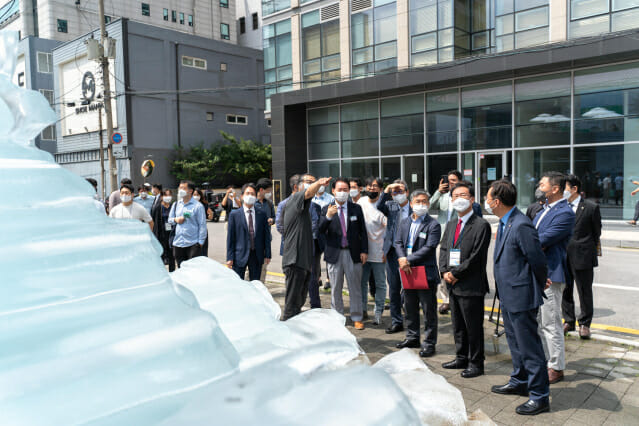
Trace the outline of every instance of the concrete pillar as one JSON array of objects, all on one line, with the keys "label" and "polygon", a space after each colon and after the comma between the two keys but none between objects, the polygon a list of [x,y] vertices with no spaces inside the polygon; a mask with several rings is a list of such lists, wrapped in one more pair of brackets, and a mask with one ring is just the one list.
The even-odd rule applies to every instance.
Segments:
[{"label": "concrete pillar", "polygon": [[398,69],[404,69],[410,67],[410,42],[409,19],[409,0],[397,0],[396,4],[397,10],[397,65]]},{"label": "concrete pillar", "polygon": [[340,49],[341,71],[341,76],[342,78],[350,76],[351,72],[351,54],[350,31],[350,5],[349,0],[340,0],[339,24],[340,30]]},{"label": "concrete pillar", "polygon": [[302,67],[301,42],[301,31],[300,14],[298,13],[291,16],[291,35],[292,57],[292,70],[293,90],[298,90],[302,88],[302,84],[300,84],[303,78],[301,69]]},{"label": "concrete pillar", "polygon": [[564,0],[550,0],[549,5],[549,42],[567,41],[567,29],[568,17],[567,2]]}]

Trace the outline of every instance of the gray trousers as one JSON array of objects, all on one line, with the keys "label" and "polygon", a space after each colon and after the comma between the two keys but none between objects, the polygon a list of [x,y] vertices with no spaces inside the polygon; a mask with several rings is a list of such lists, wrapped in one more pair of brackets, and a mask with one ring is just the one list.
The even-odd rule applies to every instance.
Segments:
[{"label": "gray trousers", "polygon": [[342,291],[345,275],[347,282],[349,291],[350,313],[352,321],[362,321],[363,317],[363,312],[361,288],[362,264],[353,262],[349,249],[341,249],[338,260],[336,264],[327,263],[328,269],[328,274],[331,284],[331,307],[341,314],[344,314],[344,308]]},{"label": "gray trousers", "polygon": [[547,367],[560,371],[565,370],[565,343],[563,330],[561,304],[562,306],[562,295],[565,287],[565,283],[553,282],[549,288],[545,290],[546,299],[540,308],[538,316],[539,332],[547,361]]}]

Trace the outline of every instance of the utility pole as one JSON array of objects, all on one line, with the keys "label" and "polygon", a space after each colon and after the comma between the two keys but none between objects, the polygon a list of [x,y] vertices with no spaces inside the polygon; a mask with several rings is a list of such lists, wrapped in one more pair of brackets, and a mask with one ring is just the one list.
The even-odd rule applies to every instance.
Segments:
[{"label": "utility pole", "polygon": [[98,111],[99,113],[99,154],[101,175],[100,186],[101,184],[102,195],[101,199],[106,200],[105,176],[104,159],[104,152],[103,135],[102,116],[102,112],[100,107]]},{"label": "utility pole", "polygon": [[108,41],[108,37],[105,26],[104,5],[104,0],[98,0],[100,29],[101,35],[101,50],[100,61],[102,70],[103,86],[103,94],[108,140],[108,150],[110,186],[111,192],[117,190],[117,168],[113,151],[113,120],[111,106],[110,76],[109,69],[109,58],[104,56]]}]

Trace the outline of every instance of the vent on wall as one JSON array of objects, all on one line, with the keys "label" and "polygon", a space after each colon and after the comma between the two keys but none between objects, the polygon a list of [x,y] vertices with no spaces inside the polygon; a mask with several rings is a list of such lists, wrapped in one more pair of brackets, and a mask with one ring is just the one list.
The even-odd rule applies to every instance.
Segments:
[{"label": "vent on wall", "polygon": [[321,20],[322,22],[333,19],[339,17],[339,3],[336,3],[331,5],[321,8],[320,12],[321,14]]},{"label": "vent on wall", "polygon": [[352,13],[353,12],[369,8],[372,6],[372,0],[352,0],[351,9]]}]

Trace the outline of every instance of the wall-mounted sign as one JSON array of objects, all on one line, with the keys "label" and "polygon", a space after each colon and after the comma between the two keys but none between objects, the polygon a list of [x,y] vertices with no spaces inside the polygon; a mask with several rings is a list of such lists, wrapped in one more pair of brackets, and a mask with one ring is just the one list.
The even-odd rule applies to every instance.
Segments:
[{"label": "wall-mounted sign", "polygon": [[492,181],[496,180],[496,168],[487,168],[487,180]]},{"label": "wall-mounted sign", "polygon": [[119,144],[122,142],[123,138],[121,134],[119,133],[114,133],[112,136],[112,140],[113,144]]},{"label": "wall-mounted sign", "polygon": [[141,170],[141,175],[146,178],[147,177],[151,175],[155,166],[154,162],[151,160],[146,160],[142,163]]}]

